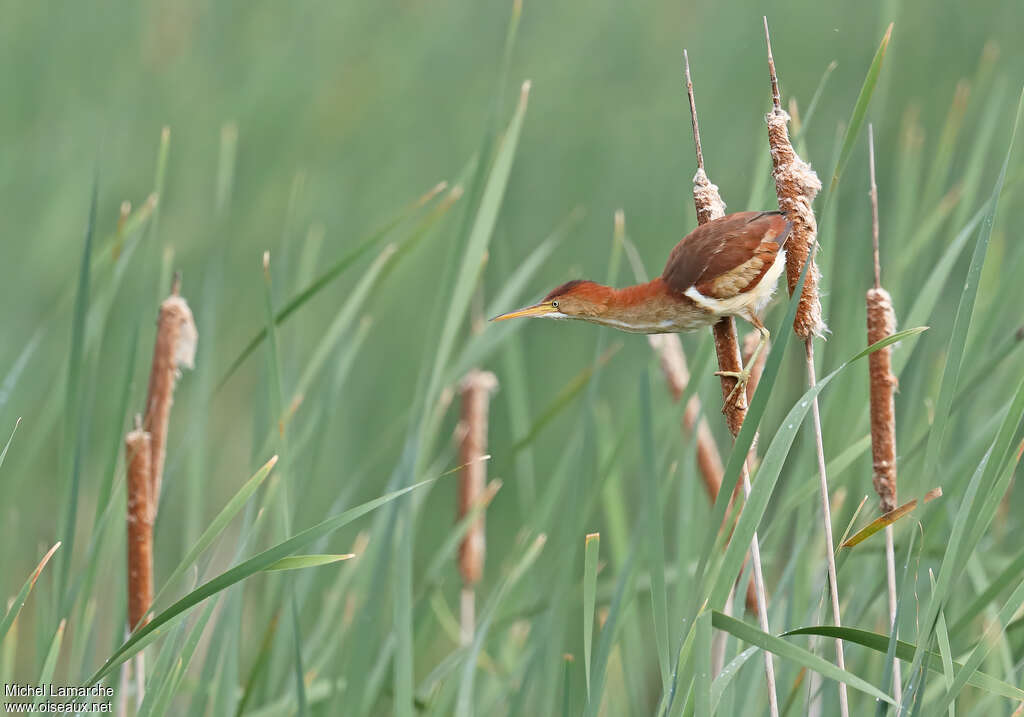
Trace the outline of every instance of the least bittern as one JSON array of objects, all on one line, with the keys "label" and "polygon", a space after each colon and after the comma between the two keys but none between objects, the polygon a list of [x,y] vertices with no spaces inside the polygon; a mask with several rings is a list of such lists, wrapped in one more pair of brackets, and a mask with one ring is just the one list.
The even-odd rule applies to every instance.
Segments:
[{"label": "least bittern", "polygon": [[525,317],[583,320],[630,332],[649,334],[693,331],[715,323],[724,317],[735,316],[745,319],[760,332],[761,338],[745,369],[738,372],[719,371],[716,375],[736,377],[738,383],[727,399],[744,387],[750,375],[749,368],[757,359],[769,335],[759,316],[771,298],[785,266],[785,244],[792,226],[781,212],[740,212],[705,223],[681,240],[671,252],[662,274],[650,282],[618,289],[583,280],[570,281],[556,288],[537,304],[495,317],[494,321]]}]

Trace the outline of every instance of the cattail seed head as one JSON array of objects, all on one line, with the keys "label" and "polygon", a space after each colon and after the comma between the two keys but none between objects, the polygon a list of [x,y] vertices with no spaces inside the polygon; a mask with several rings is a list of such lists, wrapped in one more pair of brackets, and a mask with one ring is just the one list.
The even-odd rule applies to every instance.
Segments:
[{"label": "cattail seed head", "polygon": [[[871,425],[874,487],[880,498],[881,511],[887,512],[897,507],[897,476],[896,465],[894,393],[897,386],[897,379],[891,372],[891,361],[892,347],[888,346],[869,355]],[[890,295],[884,288],[872,288],[867,291],[867,329],[869,346],[893,334],[897,325]]]},{"label": "cattail seed head", "polygon": [[151,500],[155,511],[160,497],[169,419],[175,384],[181,368],[193,368],[198,336],[192,313],[186,301],[176,291],[161,304],[159,316],[143,426],[152,436],[151,483]]},{"label": "cattail seed head", "polygon": [[766,115],[770,148],[779,207],[794,225],[785,247],[787,283],[790,294],[794,291],[805,263],[810,262],[794,324],[794,332],[803,339],[824,334],[827,329],[822,318],[818,289],[820,275],[814,259],[817,239],[817,224],[811,204],[822,186],[814,170],[797,155],[790,142],[787,124],[790,115],[780,109],[775,109]]},{"label": "cattail seed head", "polygon": [[[458,518],[462,519],[485,497],[486,465],[484,458],[487,448],[488,415],[490,394],[497,388],[497,380],[493,373],[473,369],[466,375],[460,385],[461,401],[461,416],[457,432],[461,469],[458,488]],[[482,578],[486,547],[484,515],[481,511],[467,532],[459,548],[458,566],[466,586],[474,586]]]},{"label": "cattail seed head", "polygon": [[693,193],[697,216],[698,224],[704,224],[712,220],[725,216],[726,205],[720,196],[718,187],[710,181],[704,169],[699,167],[693,179]]},{"label": "cattail seed head", "polygon": [[152,532],[154,509],[151,499],[150,471],[151,467],[151,435],[138,427],[126,435],[125,440],[127,471],[127,515],[128,607],[129,627],[133,629],[140,625],[153,600],[152,554]]}]

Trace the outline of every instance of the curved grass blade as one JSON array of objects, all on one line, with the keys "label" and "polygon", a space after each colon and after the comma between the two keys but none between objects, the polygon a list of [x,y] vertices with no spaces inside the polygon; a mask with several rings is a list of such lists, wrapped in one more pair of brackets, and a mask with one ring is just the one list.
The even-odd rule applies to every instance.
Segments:
[{"label": "curved grass blade", "polygon": [[0,643],[2,643],[10,628],[26,601],[29,593],[48,562],[53,555],[61,546],[61,542],[57,541],[43,557],[23,585],[0,625]]},{"label": "curved grass blade", "polygon": [[350,559],[357,556],[354,554],[312,554],[308,555],[290,556],[277,561],[263,569],[265,572],[286,571],[320,566]]},{"label": "curved grass blade", "polygon": [[[715,628],[729,633],[741,640],[771,652],[784,659],[816,672],[827,678],[844,683],[875,698],[895,705],[893,698],[862,678],[844,670],[805,649],[783,639],[766,633],[742,621],[715,610],[712,614],[712,623]],[[801,633],[786,633],[785,635]]]},{"label": "curved grass blade", "polygon": [[311,527],[222,573],[186,595],[158,614],[145,626],[135,631],[126,642],[121,645],[88,680],[88,684],[94,684],[106,675],[115,667],[134,655],[158,629],[207,598],[268,567],[283,558],[291,555],[304,547],[383,505],[411,491],[435,482],[438,478],[432,478],[386,494],[327,519]]},{"label": "curved grass blade", "polygon": [[[445,188],[446,184],[442,182],[423,195],[404,207],[381,226],[359,242],[281,308],[275,315],[275,323],[279,325],[321,291],[419,209],[430,201]],[[219,391],[235,372],[266,338],[268,332],[264,327],[250,341],[230,364],[214,390]]]},{"label": "curved grass blade", "polygon": [[743,651],[727,664],[723,668],[717,677],[713,680],[711,688],[712,713],[716,712],[724,692],[742,667],[760,648],[756,647],[750,647]]},{"label": "curved grass blade", "polygon": [[596,578],[597,574],[600,540],[600,533],[591,533],[585,537],[583,595],[583,628],[585,675],[588,700],[589,699],[591,686],[591,653],[596,593]]},{"label": "curved grass blade", "polygon": [[228,502],[209,525],[164,583],[151,604],[157,605],[167,589],[176,582],[195,561],[218,537],[264,481],[277,463],[278,457],[275,455],[250,478]]},{"label": "curved grass blade", "polygon": [[[782,636],[805,635],[814,635],[839,639],[866,647],[880,653],[885,653],[890,638],[886,635],[854,628],[827,626],[814,626],[802,628],[787,632]],[[966,678],[966,683],[995,695],[1018,701],[1024,700],[1024,690],[981,672],[975,672]],[[913,659],[918,646],[898,639],[896,649],[896,656],[907,663]],[[921,650],[928,658],[922,662],[930,670],[939,673],[943,672],[942,657],[939,653],[929,650]],[[964,666],[954,661],[953,665],[955,669],[962,670]]]},{"label": "curved grass blade", "polygon": [[[850,548],[855,546],[912,512],[917,506],[920,500],[912,499],[872,521],[849,538],[842,541],[839,547],[844,548]],[[926,503],[942,495],[942,490],[940,486],[926,493],[921,502]]]}]

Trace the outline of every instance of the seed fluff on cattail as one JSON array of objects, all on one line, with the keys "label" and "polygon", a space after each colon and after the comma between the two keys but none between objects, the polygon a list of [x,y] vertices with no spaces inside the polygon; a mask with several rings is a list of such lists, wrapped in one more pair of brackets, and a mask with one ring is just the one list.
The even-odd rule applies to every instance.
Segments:
[{"label": "seed fluff on cattail", "polygon": [[180,296],[180,277],[175,276],[171,294],[160,306],[155,343],[143,427],[152,436],[151,485],[151,499],[155,513],[160,498],[170,412],[176,380],[182,368],[193,368],[198,336],[192,312],[184,298]]}]

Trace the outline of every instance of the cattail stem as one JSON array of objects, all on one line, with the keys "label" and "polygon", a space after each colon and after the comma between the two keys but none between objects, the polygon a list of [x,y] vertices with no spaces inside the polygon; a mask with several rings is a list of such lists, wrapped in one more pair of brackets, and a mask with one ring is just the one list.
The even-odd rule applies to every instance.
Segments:
[{"label": "cattail stem", "polygon": [[[461,468],[458,489],[458,519],[466,517],[476,504],[485,499],[486,463],[483,459],[487,448],[489,396],[497,387],[497,380],[493,373],[472,369],[461,382],[461,415],[458,431]],[[461,542],[458,557],[458,565],[463,581],[460,605],[460,640],[465,646],[471,642],[475,631],[475,587],[483,573],[486,545],[484,512],[480,511]]]},{"label": "cattail stem", "polygon": [[[879,496],[881,513],[886,513],[898,506],[897,484],[894,393],[898,383],[891,371],[891,347],[886,347],[869,355],[871,429],[873,465],[873,484]],[[870,192],[872,215],[872,234],[874,269],[874,286],[866,293],[868,346],[892,334],[896,327],[896,319],[890,296],[881,285],[880,272],[878,191],[876,181],[873,127],[868,125]],[[890,630],[894,631],[898,601],[895,571],[893,527],[889,525],[885,528],[889,619]],[[893,677],[898,697],[902,681],[899,665],[894,663]]]},{"label": "cattail stem", "polygon": [[180,277],[176,276],[172,288],[172,294],[160,306],[152,365],[148,389],[143,427],[152,436],[151,485],[151,498],[154,516],[160,500],[169,419],[176,379],[181,368],[193,368],[198,335],[191,310],[184,298],[179,295]]},{"label": "cattail stem", "polygon": [[[812,388],[816,385],[813,339],[828,330],[822,318],[818,287],[820,277],[815,260],[817,245],[817,224],[811,203],[821,188],[821,183],[812,168],[797,155],[790,141],[787,123],[790,116],[782,109],[767,20],[764,16],[764,25],[773,108],[765,117],[768,128],[768,136],[779,207],[792,224],[791,235],[786,244],[786,268],[788,289],[791,297],[806,264],[807,271],[794,322],[794,332],[804,340],[808,382]],[[818,399],[816,395],[812,400],[812,414],[820,484],[823,522],[826,541],[826,554],[833,621],[837,627],[841,625],[839,592],[836,573],[829,493]],[[847,688],[844,683],[839,683],[840,711],[842,717],[849,717]],[[845,668],[843,640],[836,639],[836,661],[841,670]]]},{"label": "cattail stem", "polygon": [[[699,126],[687,53],[684,49],[685,75],[698,168],[694,179],[693,196],[699,225],[725,215],[725,206],[715,185],[710,182],[705,171],[699,133]],[[739,371],[741,358],[734,320],[730,317],[721,320],[712,327],[720,371]],[[736,385],[736,378],[723,376],[721,380],[725,413],[730,432],[735,440],[742,425],[746,411],[746,394],[737,391],[732,401],[727,398]],[[758,535],[755,530],[750,547],[760,626],[763,631],[770,634],[767,613],[766,593],[760,555]],[[773,658],[770,652],[764,651],[765,671],[771,717],[778,717],[779,712],[777,698]],[[744,495],[749,498],[751,488],[748,468],[745,460],[741,470]]]}]

